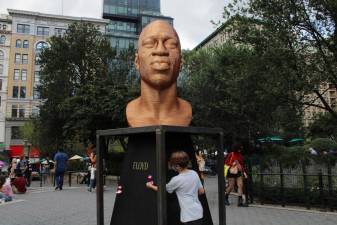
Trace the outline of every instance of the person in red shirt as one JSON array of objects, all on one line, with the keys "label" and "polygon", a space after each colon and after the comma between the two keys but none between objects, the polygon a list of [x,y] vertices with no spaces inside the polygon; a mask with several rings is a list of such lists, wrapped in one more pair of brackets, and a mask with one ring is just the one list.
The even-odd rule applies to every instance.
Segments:
[{"label": "person in red shirt", "polygon": [[229,168],[227,174],[228,185],[226,189],[225,196],[225,205],[229,205],[228,197],[230,193],[234,188],[236,182],[238,189],[238,206],[248,206],[247,203],[246,198],[243,204],[243,177],[247,178],[247,174],[245,168],[244,162],[244,158],[241,152],[243,148],[241,144],[237,143],[235,143],[232,147],[232,152],[228,154],[225,160],[225,164],[229,166]]},{"label": "person in red shirt", "polygon": [[11,184],[13,189],[14,193],[19,194],[23,194],[25,193],[27,189],[26,188],[26,179],[21,175],[18,176],[13,180]]}]

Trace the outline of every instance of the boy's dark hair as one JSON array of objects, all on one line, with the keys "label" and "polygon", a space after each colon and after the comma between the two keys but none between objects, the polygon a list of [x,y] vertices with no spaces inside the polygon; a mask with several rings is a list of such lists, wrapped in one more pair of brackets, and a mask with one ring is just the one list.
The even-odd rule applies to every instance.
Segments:
[{"label": "boy's dark hair", "polygon": [[0,175],[0,188],[2,188],[2,187],[6,181],[6,176],[2,175]]},{"label": "boy's dark hair", "polygon": [[187,167],[189,163],[189,157],[187,153],[183,151],[176,151],[171,154],[170,160],[170,164],[173,166],[177,166],[177,165],[181,167],[182,168],[187,168]]}]

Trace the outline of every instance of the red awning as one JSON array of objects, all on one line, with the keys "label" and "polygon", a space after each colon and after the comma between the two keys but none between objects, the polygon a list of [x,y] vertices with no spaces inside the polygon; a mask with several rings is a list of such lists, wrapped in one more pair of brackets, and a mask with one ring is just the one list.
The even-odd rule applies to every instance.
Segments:
[{"label": "red awning", "polygon": [[10,149],[9,154],[10,157],[14,157],[19,158],[24,155],[24,146],[22,145],[10,145]]}]

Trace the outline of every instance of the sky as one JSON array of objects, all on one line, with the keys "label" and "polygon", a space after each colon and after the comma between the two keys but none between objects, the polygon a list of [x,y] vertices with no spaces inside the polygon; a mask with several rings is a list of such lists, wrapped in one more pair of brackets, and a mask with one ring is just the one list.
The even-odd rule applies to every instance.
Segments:
[{"label": "sky", "polygon": [[[161,0],[161,14],[174,18],[174,25],[179,35],[183,49],[192,49],[213,32],[216,28],[210,21],[217,21],[222,20],[222,14],[225,3],[229,0]],[[0,14],[7,14],[7,8],[14,9],[34,11],[45,13],[95,18],[102,18],[103,0],[0,0]]]}]

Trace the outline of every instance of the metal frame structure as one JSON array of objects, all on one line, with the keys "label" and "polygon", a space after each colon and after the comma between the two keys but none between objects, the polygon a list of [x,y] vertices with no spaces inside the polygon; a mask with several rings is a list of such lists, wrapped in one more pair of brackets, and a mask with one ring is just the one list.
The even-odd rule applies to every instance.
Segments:
[{"label": "metal frame structure", "polygon": [[224,174],[224,168],[223,164],[225,155],[221,154],[224,148],[224,137],[223,130],[219,128],[189,127],[167,126],[148,126],[146,127],[113,129],[105,130],[99,130],[96,132],[97,144],[97,181],[96,192],[97,200],[96,198],[97,208],[97,225],[104,225],[104,218],[103,173],[103,154],[105,145],[103,144],[104,138],[116,136],[128,136],[132,134],[147,133],[155,133],[156,143],[156,165],[159,170],[157,174],[158,188],[157,197],[158,203],[157,208],[158,218],[157,225],[167,225],[166,204],[166,162],[165,147],[166,133],[185,133],[193,135],[210,135],[218,137],[218,161],[217,165],[218,181],[218,193],[219,215],[219,225],[226,225],[226,213],[224,201],[224,177],[220,175]]}]

